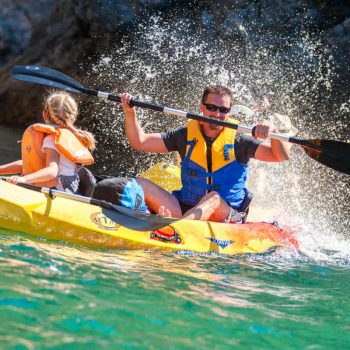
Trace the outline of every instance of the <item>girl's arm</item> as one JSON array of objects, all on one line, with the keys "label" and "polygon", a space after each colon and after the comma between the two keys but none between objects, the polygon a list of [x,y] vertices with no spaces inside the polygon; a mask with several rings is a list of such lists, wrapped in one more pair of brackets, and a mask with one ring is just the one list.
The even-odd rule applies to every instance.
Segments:
[{"label": "girl's arm", "polygon": [[0,166],[0,174],[13,174],[22,173],[22,160],[18,160],[13,162],[5,164]]},{"label": "girl's arm", "polygon": [[35,183],[48,181],[53,179],[57,177],[59,169],[59,164],[60,156],[58,152],[50,148],[45,148],[46,158],[46,167],[35,172],[31,174],[28,174],[24,176],[12,176],[7,178],[6,180],[11,183]]}]

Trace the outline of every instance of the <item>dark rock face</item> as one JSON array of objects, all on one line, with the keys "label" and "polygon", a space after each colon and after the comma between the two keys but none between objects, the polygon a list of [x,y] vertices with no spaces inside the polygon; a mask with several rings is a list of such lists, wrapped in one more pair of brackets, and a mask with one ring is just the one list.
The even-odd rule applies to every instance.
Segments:
[{"label": "dark rock face", "polygon": [[[100,50],[106,49],[109,45],[111,36],[94,14],[89,2],[84,0],[68,1],[43,0],[39,1],[19,1],[15,4],[9,0],[0,10],[0,31],[1,35],[0,46],[3,54],[1,63],[0,78],[0,103],[6,111],[1,122],[10,125],[27,124],[40,117],[43,89],[36,86],[31,86],[14,81],[8,74],[13,66],[23,64],[35,64],[64,70],[67,74],[76,73],[77,69],[73,63],[84,60],[84,55],[90,56],[91,52],[95,54]],[[97,37],[103,34],[103,40]]]},{"label": "dark rock face", "polygon": [[350,3],[345,1],[315,0],[250,0],[211,2],[213,1],[139,0],[120,1],[115,0],[2,0],[0,11],[0,105],[3,111],[0,123],[10,125],[26,125],[41,117],[42,87],[28,85],[13,80],[9,73],[13,66],[21,64],[36,64],[57,69],[84,81],[85,77],[84,66],[102,56],[107,50],[118,45],[121,40],[139,41],[133,30],[134,23],[150,16],[156,12],[174,21],[185,20],[192,25],[193,33],[200,33],[205,40],[215,42],[219,40],[236,42],[243,48],[249,44],[274,51],[288,59],[288,55],[298,49],[292,48],[293,36],[300,28],[305,28],[312,33],[324,32],[322,36],[325,48],[334,56],[338,77],[335,85],[350,81]]}]

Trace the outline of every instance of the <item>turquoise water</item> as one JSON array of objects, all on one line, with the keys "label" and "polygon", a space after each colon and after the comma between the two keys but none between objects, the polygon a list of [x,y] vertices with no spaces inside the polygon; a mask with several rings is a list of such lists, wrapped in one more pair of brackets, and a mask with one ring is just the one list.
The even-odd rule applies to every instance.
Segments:
[{"label": "turquoise water", "polygon": [[350,341],[350,260],[344,257],[338,259],[334,252],[322,252],[329,260],[317,260],[299,251],[287,250],[278,250],[269,254],[234,257],[213,255],[181,255],[171,252],[137,251],[97,251],[59,243],[34,240],[26,235],[2,230],[0,234],[0,317],[2,321],[0,328],[0,349],[229,349],[317,349],[348,348]]}]

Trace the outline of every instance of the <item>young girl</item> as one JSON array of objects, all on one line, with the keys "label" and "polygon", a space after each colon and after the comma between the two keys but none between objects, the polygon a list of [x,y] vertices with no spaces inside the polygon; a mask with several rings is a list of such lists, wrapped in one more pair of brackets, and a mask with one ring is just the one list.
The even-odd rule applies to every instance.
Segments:
[{"label": "young girl", "polygon": [[53,92],[45,100],[44,105],[43,118],[46,124],[35,124],[26,129],[22,139],[22,159],[11,163],[0,166],[0,174],[12,174],[21,173],[21,176],[11,176],[6,179],[9,182],[14,184],[21,183],[29,183],[41,186],[54,187],[58,189],[73,193],[77,193],[79,182],[79,178],[77,172],[77,164],[83,164],[87,165],[93,163],[93,158],[90,152],[94,150],[95,146],[95,141],[93,135],[74,126],[78,112],[78,107],[76,101],[67,92]]}]

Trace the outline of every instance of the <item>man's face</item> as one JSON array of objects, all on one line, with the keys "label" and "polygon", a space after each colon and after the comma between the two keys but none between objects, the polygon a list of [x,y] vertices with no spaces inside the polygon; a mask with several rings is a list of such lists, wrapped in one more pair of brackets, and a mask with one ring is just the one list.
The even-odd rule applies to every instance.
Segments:
[{"label": "man's face", "polygon": [[[226,120],[230,113],[231,105],[231,97],[226,95],[224,96],[212,93],[207,96],[205,103],[200,103],[200,110],[205,117],[213,118],[218,119],[224,121]],[[224,128],[218,125],[205,123],[206,122],[201,122],[204,131],[220,131]]]}]

